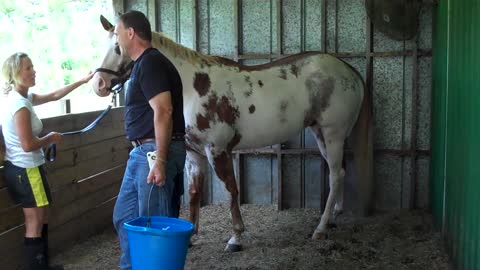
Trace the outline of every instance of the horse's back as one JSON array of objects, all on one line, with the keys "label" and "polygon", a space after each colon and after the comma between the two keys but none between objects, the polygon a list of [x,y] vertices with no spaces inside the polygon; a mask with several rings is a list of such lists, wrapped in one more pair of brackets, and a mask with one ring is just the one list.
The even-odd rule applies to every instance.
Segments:
[{"label": "horse's back", "polygon": [[[236,140],[235,149],[258,147],[271,145],[285,141],[299,133],[301,129],[314,123],[327,125],[334,125],[340,123],[349,123],[344,129],[350,130],[358,113],[363,95],[363,87],[361,79],[346,63],[330,55],[310,52],[268,65],[254,66],[247,69],[238,65],[233,65],[229,62],[221,65],[208,67],[204,72],[208,77],[209,91],[200,95],[200,100],[190,100],[189,104],[190,108],[185,108],[187,126],[196,126],[198,134],[206,144],[229,145],[234,136]],[[196,85],[194,80],[190,85]]]},{"label": "horse's back", "polygon": [[332,56],[324,54],[310,54],[308,56],[284,65],[273,66],[267,70],[252,71],[243,75],[248,78],[248,82],[242,83],[242,77],[236,76],[239,91],[233,91],[240,116],[235,125],[236,131],[243,136],[236,148],[247,148],[265,146],[285,141],[298,134],[300,130],[314,123],[322,125],[341,125],[337,128],[344,128],[344,133],[349,133],[358,114],[363,96],[363,81],[353,69],[342,61]]}]

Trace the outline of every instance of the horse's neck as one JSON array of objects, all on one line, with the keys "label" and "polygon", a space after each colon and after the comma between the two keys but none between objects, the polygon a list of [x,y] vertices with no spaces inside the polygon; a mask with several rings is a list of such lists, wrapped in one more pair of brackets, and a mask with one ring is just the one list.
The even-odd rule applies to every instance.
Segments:
[{"label": "horse's neck", "polygon": [[180,73],[194,69],[201,64],[202,59],[200,54],[173,41],[161,34],[157,33],[154,37],[154,46],[172,62]]}]

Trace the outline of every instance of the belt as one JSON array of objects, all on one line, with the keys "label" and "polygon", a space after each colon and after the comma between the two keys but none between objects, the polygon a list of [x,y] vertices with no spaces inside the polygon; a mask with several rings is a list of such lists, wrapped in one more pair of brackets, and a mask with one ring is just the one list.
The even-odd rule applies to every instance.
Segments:
[{"label": "belt", "polygon": [[[145,138],[141,139],[137,139],[132,141],[131,142],[134,147],[137,147],[148,142],[153,142],[156,140],[153,138]],[[183,132],[182,134],[173,134],[171,138],[172,141],[184,141],[185,134],[184,136]]]},{"label": "belt", "polygon": [[132,145],[135,147],[137,147],[145,143],[150,142],[155,142],[155,139],[153,138],[144,138],[142,139],[138,139],[131,141]]},{"label": "belt", "polygon": [[183,133],[176,133],[172,134],[171,140],[174,141],[184,141],[185,139],[185,134]]}]

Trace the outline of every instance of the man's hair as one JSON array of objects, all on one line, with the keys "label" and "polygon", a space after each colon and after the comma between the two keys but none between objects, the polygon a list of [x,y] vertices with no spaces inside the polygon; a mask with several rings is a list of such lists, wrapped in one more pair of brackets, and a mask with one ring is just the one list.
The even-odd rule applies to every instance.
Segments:
[{"label": "man's hair", "polygon": [[150,23],[147,18],[142,12],[133,10],[125,13],[119,17],[119,19],[123,24],[125,28],[127,28],[131,27],[140,38],[147,41],[151,42],[152,40],[152,36],[151,27]]}]

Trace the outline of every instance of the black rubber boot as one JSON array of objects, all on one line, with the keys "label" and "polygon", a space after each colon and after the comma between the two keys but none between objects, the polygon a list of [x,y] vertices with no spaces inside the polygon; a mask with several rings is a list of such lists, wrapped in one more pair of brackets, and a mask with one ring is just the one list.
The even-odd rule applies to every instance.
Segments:
[{"label": "black rubber boot", "polygon": [[44,224],[42,228],[42,236],[44,247],[44,254],[47,262],[48,268],[46,269],[51,270],[64,270],[64,267],[61,265],[50,265],[49,260],[48,241],[48,224]]},{"label": "black rubber boot", "polygon": [[48,270],[48,266],[45,254],[43,239],[39,237],[35,238],[30,238],[24,237],[24,264],[26,270]]}]

